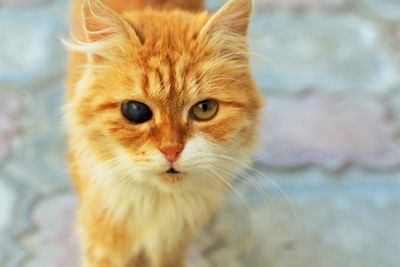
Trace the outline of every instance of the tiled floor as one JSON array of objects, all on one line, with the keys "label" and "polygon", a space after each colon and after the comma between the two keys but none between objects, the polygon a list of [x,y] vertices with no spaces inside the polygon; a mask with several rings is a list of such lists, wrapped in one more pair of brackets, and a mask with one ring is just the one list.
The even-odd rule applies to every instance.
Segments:
[{"label": "tiled floor", "polygon": [[[400,83],[399,77],[400,25],[400,3],[395,0],[256,0],[256,11],[251,30],[253,50],[270,60],[254,59],[252,63],[255,78],[267,100],[260,148],[255,158],[257,170],[248,170],[248,176],[261,186],[261,191],[238,182],[237,187],[244,200],[235,191],[228,197],[224,206],[194,243],[188,261],[191,267],[399,267],[397,257],[400,253]],[[68,36],[66,20],[67,0],[5,0],[0,5],[0,267],[78,267],[79,250],[73,223],[77,203],[68,179],[60,109],[63,103],[63,71],[65,67],[65,52],[58,38]],[[209,1],[209,5],[215,9],[222,1]]]}]

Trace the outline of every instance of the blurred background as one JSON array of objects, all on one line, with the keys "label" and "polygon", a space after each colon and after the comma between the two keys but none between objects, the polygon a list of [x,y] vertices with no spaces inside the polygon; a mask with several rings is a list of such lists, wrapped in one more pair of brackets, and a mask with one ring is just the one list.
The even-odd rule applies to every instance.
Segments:
[{"label": "blurred background", "polygon": [[[191,267],[399,267],[400,248],[400,1],[396,0],[255,0],[256,8],[251,28],[251,45],[255,55],[252,64],[255,77],[266,99],[260,145],[256,155],[254,168],[244,174],[220,211],[199,236],[191,250],[188,261]],[[61,108],[63,104],[63,80],[67,54],[58,38],[68,36],[67,16],[69,0],[0,0],[0,267],[78,267],[78,244],[73,225],[77,203],[69,180],[65,160],[65,140],[61,125]],[[209,0],[208,5],[213,11],[225,2]]]}]

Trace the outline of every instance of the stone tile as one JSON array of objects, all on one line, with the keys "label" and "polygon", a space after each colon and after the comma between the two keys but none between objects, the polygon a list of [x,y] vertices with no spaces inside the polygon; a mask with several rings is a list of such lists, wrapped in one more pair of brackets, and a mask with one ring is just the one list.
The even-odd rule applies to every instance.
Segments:
[{"label": "stone tile", "polygon": [[48,4],[54,0],[1,0],[0,3],[1,4],[5,6],[17,8],[30,8],[42,6]]},{"label": "stone tile", "polygon": [[400,91],[399,93],[391,97],[390,97],[389,101],[391,105],[392,112],[393,114],[394,120],[396,120],[398,128],[399,126],[400,128]]},{"label": "stone tile", "polygon": [[362,93],[371,92],[382,94],[387,92],[399,83],[395,60],[385,49],[381,41],[383,37],[373,25],[367,21],[354,15],[324,15],[316,13],[296,16],[281,13],[263,17],[254,18],[251,29],[252,43],[252,51],[265,57],[269,60],[261,60],[254,58],[252,65],[256,81],[261,88],[275,93],[297,93],[308,89],[312,89],[327,92],[358,92]]},{"label": "stone tile", "polygon": [[[259,13],[267,11],[268,12],[272,10],[291,10],[295,9],[310,10],[335,10],[343,8],[350,0],[254,0],[255,10],[256,13]],[[207,7],[212,10],[216,10],[222,6],[227,0],[207,0],[206,3]]]},{"label": "stone tile", "polygon": [[263,172],[261,176],[252,176],[253,182],[258,184],[265,190],[265,194],[261,194],[253,188],[249,188],[243,185],[240,190],[246,197],[247,205],[234,196],[229,200],[227,205],[219,214],[213,229],[214,236],[220,239],[222,245],[214,249],[210,256],[215,266],[290,267],[300,266],[315,267],[336,267],[340,266],[353,267],[398,267],[398,256],[400,249],[398,238],[400,231],[398,226],[400,203],[400,173],[375,176],[364,172],[349,172],[337,177],[330,177],[321,171],[299,172],[291,174]]},{"label": "stone tile", "polygon": [[314,164],[320,165],[330,169],[336,170],[348,164],[354,164],[364,167],[383,169],[395,167],[400,163],[400,147],[396,139],[396,126],[390,119],[388,110],[383,103],[372,99],[357,97],[335,97],[307,96],[295,99],[271,97],[263,120],[265,125],[261,132],[262,148],[257,157],[259,163],[269,166],[291,168]]},{"label": "stone tile", "polygon": [[22,183],[28,184],[39,191],[51,191],[55,189],[69,185],[68,173],[68,169],[66,165],[65,138],[62,128],[61,109],[63,105],[63,88],[60,86],[37,92],[31,96],[24,100],[24,112],[21,116],[21,126],[22,130],[16,141],[13,155],[10,161],[3,169],[10,176]]},{"label": "stone tile", "polygon": [[35,189],[17,182],[11,177],[0,175],[4,178],[11,182],[16,191],[17,191],[15,204],[12,211],[13,213],[13,220],[11,225],[0,236],[0,250],[5,256],[5,262],[0,263],[2,267],[20,267],[30,256],[25,246],[20,244],[21,237],[27,233],[33,230],[31,215],[32,207],[34,202],[37,198],[37,193]]},{"label": "stone tile", "polygon": [[363,6],[367,8],[370,12],[379,16],[386,19],[394,20],[399,21],[400,19],[400,2],[396,0],[382,0],[378,1],[374,0],[361,0],[360,2],[361,6]]},{"label": "stone tile", "polygon": [[4,232],[6,228],[10,226],[14,218],[13,215],[13,211],[15,206],[16,196],[16,192],[7,184],[5,182],[1,176],[0,178],[0,235]]},{"label": "stone tile", "polygon": [[68,267],[79,266],[78,261],[78,255],[79,251],[74,228],[74,222],[76,205],[76,201],[74,196],[70,194],[58,194],[56,195],[50,195],[36,206],[33,212],[33,219],[36,230],[29,238],[25,238],[23,242],[28,247],[31,252],[31,260],[23,266],[32,267],[54,266],[63,267]]},{"label": "stone tile", "polygon": [[316,9],[329,10],[334,10],[345,7],[345,4],[349,2],[348,0],[255,0],[256,11],[269,11],[273,9],[284,10],[300,9],[305,10],[312,10]]},{"label": "stone tile", "polygon": [[0,93],[0,162],[5,160],[9,155],[11,151],[11,141],[13,136],[16,132],[18,128],[18,121],[17,119],[20,108],[20,102],[17,95],[8,93]]},{"label": "stone tile", "polygon": [[391,37],[391,41],[390,44],[394,47],[396,51],[399,46],[400,46],[400,23],[399,25],[398,23],[394,25],[396,26],[392,26],[389,31],[389,36]]},{"label": "stone tile", "polygon": [[50,9],[18,10],[4,8],[0,10],[0,36],[2,36],[2,41],[0,44],[1,55],[0,53],[0,87],[12,89],[19,89],[34,90],[40,88],[40,84],[44,82],[50,83],[55,76],[60,76],[65,66],[65,52],[59,39],[63,33],[62,20],[65,16],[58,16],[58,13]]},{"label": "stone tile", "polygon": [[[11,149],[10,138],[9,136],[0,136],[0,160],[2,160],[2,161],[7,158],[10,153]],[[0,117],[0,121],[2,120]]]}]

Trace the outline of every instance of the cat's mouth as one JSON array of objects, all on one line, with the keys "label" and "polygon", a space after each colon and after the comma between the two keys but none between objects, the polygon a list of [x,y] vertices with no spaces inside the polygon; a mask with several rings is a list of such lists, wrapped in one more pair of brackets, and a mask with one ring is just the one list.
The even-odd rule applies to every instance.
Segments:
[{"label": "cat's mouth", "polygon": [[181,173],[174,168],[172,167],[165,172],[168,174],[179,174]]},{"label": "cat's mouth", "polygon": [[168,170],[161,174],[161,176],[160,176],[162,179],[163,180],[169,184],[175,184],[183,180],[185,176],[185,174],[179,171],[172,167],[168,169]]}]

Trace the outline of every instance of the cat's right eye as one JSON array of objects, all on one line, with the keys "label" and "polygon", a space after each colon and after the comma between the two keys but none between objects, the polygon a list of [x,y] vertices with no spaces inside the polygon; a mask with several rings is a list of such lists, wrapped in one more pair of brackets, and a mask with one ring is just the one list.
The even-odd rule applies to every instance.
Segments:
[{"label": "cat's right eye", "polygon": [[140,102],[134,101],[127,101],[122,104],[121,109],[122,113],[126,119],[133,123],[135,123],[140,124],[148,121],[152,119],[153,114],[150,108],[145,104]]}]

